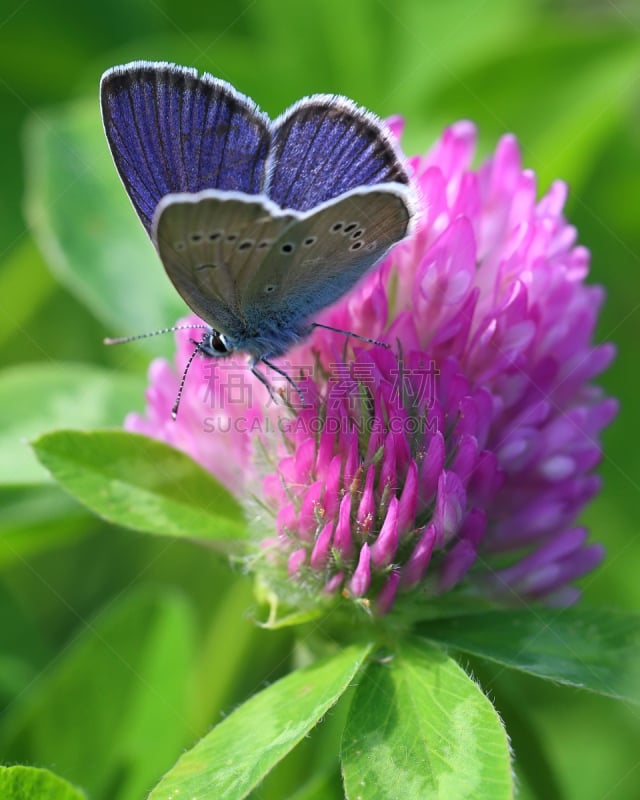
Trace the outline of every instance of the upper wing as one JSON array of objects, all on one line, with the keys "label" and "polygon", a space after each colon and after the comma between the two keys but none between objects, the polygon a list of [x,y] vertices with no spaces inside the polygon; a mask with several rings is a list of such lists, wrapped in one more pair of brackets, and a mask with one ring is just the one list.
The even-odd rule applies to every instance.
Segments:
[{"label": "upper wing", "polygon": [[408,185],[409,180],[383,122],[373,114],[357,106],[348,98],[328,95],[314,95],[296,103],[273,123],[273,142],[270,154],[266,192],[280,207],[307,210],[357,187],[392,182]]},{"label": "upper wing", "polygon": [[260,270],[262,264],[283,232],[300,216],[293,212],[283,212],[266,198],[216,190],[205,190],[197,194],[177,194],[167,196],[160,202],[153,221],[153,239],[169,277],[184,300],[191,309],[215,328],[233,338],[237,338],[244,326],[241,297],[244,288]]},{"label": "upper wing", "polygon": [[270,143],[270,122],[254,103],[225,82],[204,74],[199,78],[195,70],[169,64],[138,61],[106,71],[101,80],[101,104],[105,133],[117,168],[129,196],[146,229],[150,232],[155,209],[163,196],[178,192],[197,192],[206,188],[228,189],[254,194],[261,193],[264,183],[266,159]]},{"label": "upper wing", "polygon": [[397,183],[355,190],[304,215],[285,230],[246,288],[243,297],[244,314],[250,320],[286,320],[289,325],[297,324],[334,302],[355,285],[359,279],[385,255],[391,247],[407,235],[413,212],[413,201],[407,188]]}]

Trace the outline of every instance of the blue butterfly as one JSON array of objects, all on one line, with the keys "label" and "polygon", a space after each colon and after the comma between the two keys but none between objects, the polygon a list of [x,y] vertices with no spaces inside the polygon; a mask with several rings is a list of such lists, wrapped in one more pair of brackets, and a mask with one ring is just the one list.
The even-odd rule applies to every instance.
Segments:
[{"label": "blue butterfly", "polygon": [[317,326],[310,317],[339,299],[398,242],[408,235],[416,209],[407,174],[382,121],[345,97],[319,94],[301,99],[273,122],[248,98],[220,79],[172,64],[137,61],[105,71],[101,81],[101,104],[104,128],[114,162],[133,205],[153,243],[172,283],[189,307],[209,325],[195,352],[217,357],[244,350],[250,357],[251,369],[268,388],[269,384],[256,367],[261,362],[283,374],[269,359],[280,356]]}]

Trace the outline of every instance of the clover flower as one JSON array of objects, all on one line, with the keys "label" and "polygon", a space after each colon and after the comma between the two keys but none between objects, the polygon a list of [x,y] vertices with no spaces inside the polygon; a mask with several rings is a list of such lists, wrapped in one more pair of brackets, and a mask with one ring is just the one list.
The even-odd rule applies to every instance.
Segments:
[{"label": "clover flower", "polygon": [[[565,606],[580,597],[574,581],[595,567],[604,556],[600,544],[587,544],[587,532],[575,519],[601,486],[594,469],[601,458],[599,434],[615,415],[618,405],[591,382],[613,359],[613,346],[592,344],[603,291],[585,283],[590,256],[562,214],[567,187],[558,181],[537,201],[535,174],[522,168],[515,137],[502,137],[493,156],[474,170],[475,128],[463,121],[446,130],[431,152],[408,161],[422,205],[416,230],[349,294],[322,315],[319,322],[380,340],[390,349],[348,341],[341,334],[319,329],[279,363],[299,386],[305,402],[288,390],[288,406],[275,406],[241,360],[194,360],[177,423],[169,418],[180,374],[192,349],[188,332],[179,331],[175,372],[164,360],[152,363],[146,417],[129,416],[126,427],[161,439],[188,452],[242,500],[253,496],[264,509],[257,532],[264,558],[254,563],[276,595],[306,605],[342,597],[385,615],[403,597],[418,595],[423,602],[454,589],[504,603],[538,600]],[[402,124],[395,118],[389,126],[399,136]]]}]

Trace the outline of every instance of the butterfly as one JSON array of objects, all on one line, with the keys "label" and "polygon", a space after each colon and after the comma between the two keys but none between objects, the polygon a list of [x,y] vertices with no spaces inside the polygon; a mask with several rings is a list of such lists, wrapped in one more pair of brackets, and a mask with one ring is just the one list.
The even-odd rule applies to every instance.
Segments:
[{"label": "butterfly", "polygon": [[[105,133],[116,167],[131,202],[158,253],[167,275],[187,305],[207,324],[194,352],[217,357],[240,351],[249,354],[252,372],[270,389],[257,364],[261,363],[284,374],[270,359],[282,355],[319,325],[311,317],[346,294],[391,248],[409,234],[417,209],[407,173],[382,120],[343,96],[318,94],[300,99],[274,121],[227,82],[172,63],[137,61],[107,70],[101,78],[101,108]],[[175,417],[186,372],[172,413]]]}]

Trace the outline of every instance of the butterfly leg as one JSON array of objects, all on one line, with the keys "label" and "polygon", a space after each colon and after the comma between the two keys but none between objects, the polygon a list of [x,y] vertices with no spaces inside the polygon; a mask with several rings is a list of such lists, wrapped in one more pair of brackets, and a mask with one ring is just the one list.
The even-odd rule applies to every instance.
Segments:
[{"label": "butterfly leg", "polygon": [[382,347],[386,349],[390,349],[390,345],[371,338],[360,335],[359,334],[331,326],[318,323],[311,323],[310,328],[310,332],[316,328],[320,328],[341,334],[345,336],[354,338],[364,342]]},{"label": "butterfly leg", "polygon": [[277,404],[279,402],[279,398],[275,394],[272,386],[266,376],[261,373],[257,368],[258,361],[256,361],[251,364],[251,371],[254,376],[264,385],[267,390],[272,401]]},{"label": "butterfly leg", "polygon": [[[304,406],[305,400],[303,391],[287,373],[272,362],[265,358],[260,359],[267,366],[285,378],[292,388],[296,391]],[[254,374],[258,374],[255,369],[251,368]]]}]

